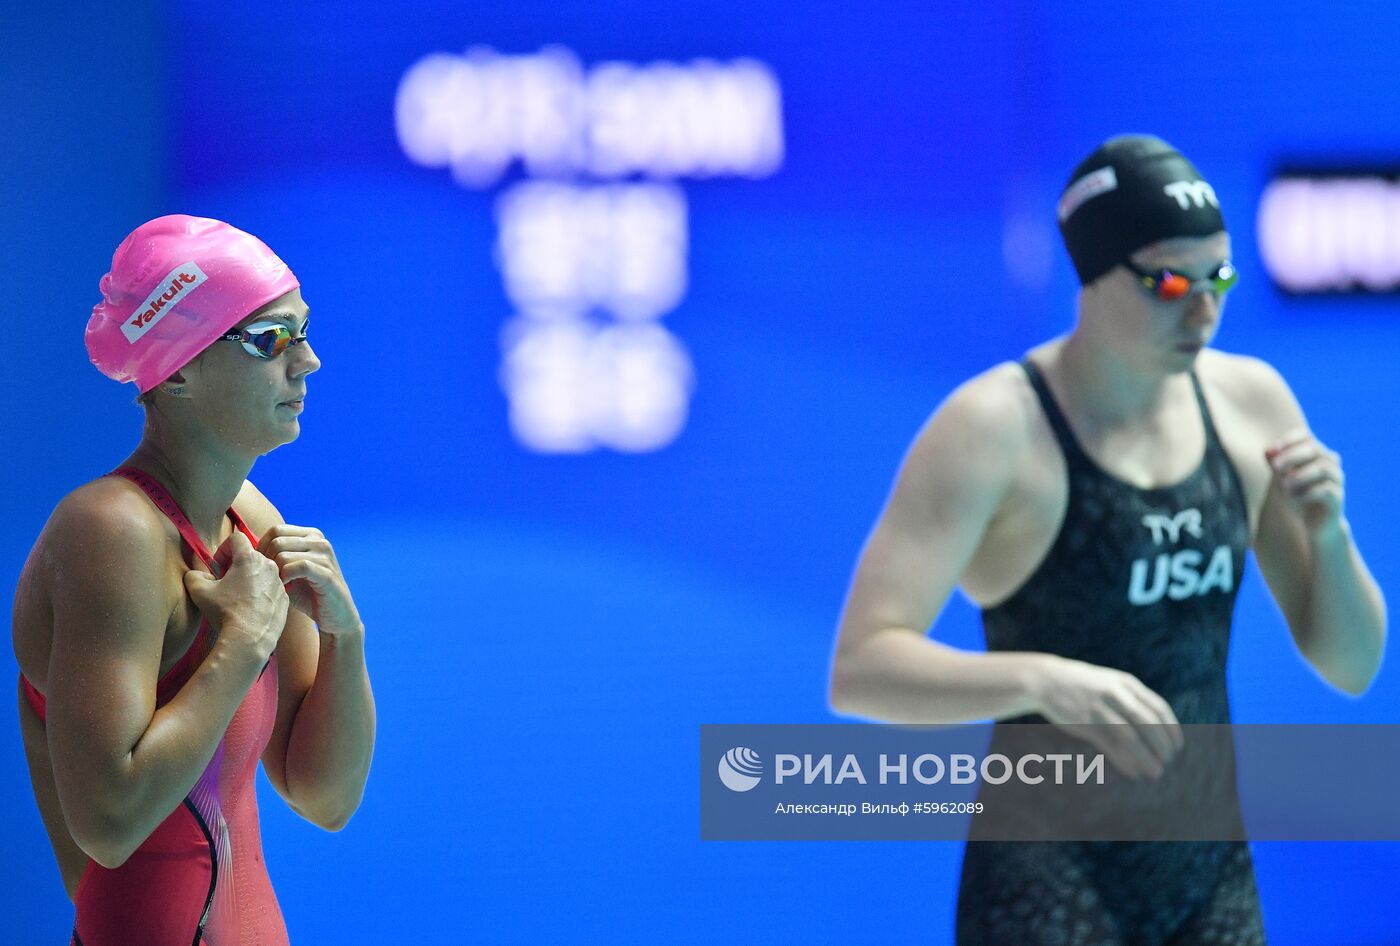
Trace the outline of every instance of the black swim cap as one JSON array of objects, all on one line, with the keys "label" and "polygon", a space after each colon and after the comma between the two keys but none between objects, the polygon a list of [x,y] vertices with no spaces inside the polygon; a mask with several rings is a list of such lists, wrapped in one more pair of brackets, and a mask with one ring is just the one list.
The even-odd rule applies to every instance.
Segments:
[{"label": "black swim cap", "polygon": [[1152,135],[1125,135],[1109,139],[1077,166],[1058,201],[1057,212],[1062,237],[1082,284],[1087,285],[1114,268],[1139,249],[1165,238],[1208,236],[1226,229],[1214,191],[1190,162],[1168,143]]}]

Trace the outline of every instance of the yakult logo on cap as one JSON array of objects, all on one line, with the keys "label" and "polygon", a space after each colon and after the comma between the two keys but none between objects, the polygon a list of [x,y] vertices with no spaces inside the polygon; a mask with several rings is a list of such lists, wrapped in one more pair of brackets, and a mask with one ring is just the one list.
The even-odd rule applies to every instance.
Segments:
[{"label": "yakult logo on cap", "polygon": [[207,281],[207,277],[193,260],[179,265],[166,276],[146,299],[135,308],[121,328],[129,343],[135,343],[160,320],[175,303]]}]

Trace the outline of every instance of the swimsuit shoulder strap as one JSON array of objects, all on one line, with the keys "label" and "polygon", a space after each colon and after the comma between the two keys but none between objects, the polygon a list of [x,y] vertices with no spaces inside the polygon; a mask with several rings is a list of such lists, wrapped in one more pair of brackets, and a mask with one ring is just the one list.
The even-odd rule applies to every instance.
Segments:
[{"label": "swimsuit shoulder strap", "polygon": [[[201,540],[189,519],[163,485],[145,471],[132,467],[121,467],[112,471],[111,475],[119,476],[128,480],[143,490],[154,505],[166,515],[176,527],[182,538],[216,576],[222,571],[217,566],[212,555]],[[256,548],[257,539],[248,528],[240,516],[230,506],[228,513],[236,528],[243,532]]]},{"label": "swimsuit shoulder strap", "polygon": [[1036,395],[1050,428],[1060,446],[1070,472],[1095,472],[1097,468],[1082,447],[1070,426],[1068,420],[1051,391],[1042,370],[1027,356],[1020,363]]},{"label": "swimsuit shoulder strap", "polygon": [[131,467],[119,467],[110,474],[124,478],[138,486],[158,509],[166,515],[176,527],[184,541],[214,573],[219,573],[212,556],[198,535],[190,521],[178,504],[161,483],[144,471]]},{"label": "swimsuit shoulder strap", "polygon": [[1209,407],[1206,401],[1202,385],[1196,371],[1192,370],[1189,375],[1203,422],[1205,433],[1208,439],[1208,445],[1219,445],[1219,439]]},{"label": "swimsuit shoulder strap", "polygon": [[[216,576],[223,572],[198,535],[189,519],[168,491],[156,480],[144,471],[131,467],[120,467],[110,474],[123,477],[141,488],[152,502],[174,523],[183,540]],[[157,705],[163,705],[171,699],[192,673],[209,645],[212,629],[207,620],[201,620],[195,639],[174,666],[157,683]],[[236,527],[246,535],[255,548],[258,542],[240,516],[230,507],[227,512]]]}]

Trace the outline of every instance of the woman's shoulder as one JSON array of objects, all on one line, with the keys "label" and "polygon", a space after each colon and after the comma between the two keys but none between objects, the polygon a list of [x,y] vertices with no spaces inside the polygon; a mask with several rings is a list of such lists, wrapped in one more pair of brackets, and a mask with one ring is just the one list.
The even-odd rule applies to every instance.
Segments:
[{"label": "woman's shoulder", "polygon": [[105,476],[89,482],[71,491],[60,501],[43,529],[42,540],[53,551],[70,551],[88,556],[101,556],[107,553],[124,552],[127,557],[159,553],[168,542],[173,529],[167,529],[167,519],[135,484],[119,477]]},{"label": "woman's shoulder", "polygon": [[284,522],[282,515],[274,504],[249,480],[245,480],[234,503],[234,509],[253,533],[260,538],[269,528]]},{"label": "woman's shoulder", "polygon": [[[49,612],[55,634],[61,626],[78,626],[85,634],[91,626],[147,626],[174,607],[182,591],[178,532],[135,485],[111,476],[79,486],[60,501],[41,532],[27,564],[24,586],[31,590],[26,600],[38,605],[48,602],[33,614]],[[55,604],[61,601],[69,622],[57,622]],[[116,620],[120,614],[136,615],[142,620],[127,622]],[[21,607],[17,594],[16,614]]]},{"label": "woman's shoulder", "polygon": [[1206,349],[1198,359],[1197,374],[1209,398],[1212,394],[1228,404],[1244,425],[1263,432],[1263,436],[1272,439],[1298,427],[1306,425],[1306,420],[1287,382],[1273,366],[1259,358]]}]

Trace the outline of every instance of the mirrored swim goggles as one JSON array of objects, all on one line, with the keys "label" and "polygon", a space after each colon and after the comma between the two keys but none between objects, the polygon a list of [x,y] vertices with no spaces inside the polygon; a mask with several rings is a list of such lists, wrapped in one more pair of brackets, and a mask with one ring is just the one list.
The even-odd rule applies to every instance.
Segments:
[{"label": "mirrored swim goggles", "polygon": [[1238,282],[1238,271],[1229,260],[1223,261],[1211,275],[1195,281],[1170,269],[1148,270],[1139,267],[1129,259],[1125,259],[1122,264],[1137,277],[1146,290],[1162,301],[1177,301],[1189,295],[1196,286],[1204,286],[1211,292],[1222,295]]},{"label": "mirrored swim goggles", "polygon": [[261,321],[253,323],[238,331],[230,332],[220,336],[218,340],[228,340],[239,341],[249,354],[260,359],[269,359],[277,357],[293,345],[306,342],[309,319],[303,325],[301,335],[293,335],[291,328],[282,322],[272,321]]}]

